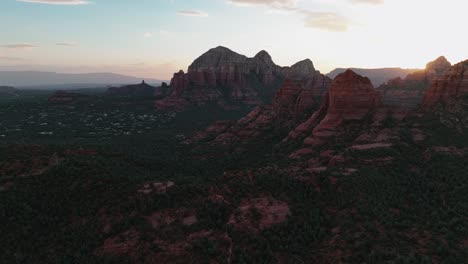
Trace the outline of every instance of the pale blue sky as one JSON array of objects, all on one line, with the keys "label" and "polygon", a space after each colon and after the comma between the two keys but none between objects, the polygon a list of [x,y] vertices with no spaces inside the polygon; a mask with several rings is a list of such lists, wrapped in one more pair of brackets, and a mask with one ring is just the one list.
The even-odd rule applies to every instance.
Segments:
[{"label": "pale blue sky", "polygon": [[468,8],[466,1],[453,0],[242,0],[14,0],[0,0],[0,70],[37,70],[67,72],[114,72],[143,77],[169,79],[173,72],[186,69],[190,62],[210,48],[222,45],[250,57],[262,49],[268,50],[277,64],[289,65],[309,57],[320,71],[327,72],[336,67],[423,67],[427,61],[444,54],[452,63],[468,58],[468,38],[464,33],[465,13]]}]

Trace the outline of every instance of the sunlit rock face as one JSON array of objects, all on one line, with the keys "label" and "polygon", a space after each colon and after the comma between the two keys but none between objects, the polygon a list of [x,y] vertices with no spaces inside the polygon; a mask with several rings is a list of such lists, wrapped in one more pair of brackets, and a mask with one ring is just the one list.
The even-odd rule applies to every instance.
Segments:
[{"label": "sunlit rock face", "polygon": [[425,69],[408,75],[405,79],[397,78],[391,80],[376,89],[381,92],[384,105],[395,107],[399,107],[413,109],[417,108],[421,103],[425,92],[430,86],[432,81],[433,81],[445,73],[451,66],[445,57],[442,56],[427,64]]},{"label": "sunlit rock face", "polygon": [[422,105],[423,109],[427,110],[439,103],[445,103],[454,98],[468,94],[468,60],[459,63],[453,66],[442,75],[434,80],[430,88],[426,91]]}]

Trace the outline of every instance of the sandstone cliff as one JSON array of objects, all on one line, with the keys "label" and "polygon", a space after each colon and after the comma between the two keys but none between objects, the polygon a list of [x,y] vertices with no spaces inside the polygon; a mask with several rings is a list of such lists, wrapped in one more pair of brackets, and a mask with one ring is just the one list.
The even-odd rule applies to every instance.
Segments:
[{"label": "sandstone cliff", "polygon": [[438,77],[433,81],[431,86],[425,93],[422,105],[423,109],[429,109],[438,103],[447,103],[450,99],[462,96],[468,94],[468,60],[459,63],[453,66],[442,75]]},{"label": "sandstone cliff", "polygon": [[345,121],[356,121],[363,120],[369,112],[377,107],[381,106],[381,99],[379,94],[373,87],[370,81],[367,77],[363,77],[348,69],[347,71],[337,76],[331,85],[322,102],[320,109],[316,112],[305,122],[301,124],[288,134],[290,139],[295,139],[301,136],[308,135],[304,142],[307,144],[313,144],[321,142],[321,139],[334,135],[336,128]]},{"label": "sandstone cliff", "polygon": [[432,81],[443,74],[447,70],[452,66],[445,57],[441,56],[434,61],[428,63],[425,69],[408,75],[405,79],[398,78],[390,80],[376,89],[381,92],[384,105],[395,107],[400,107],[414,109],[419,105],[420,105],[425,92],[429,87]]},{"label": "sandstone cliff", "polygon": [[300,82],[316,96],[320,96],[326,89],[329,79],[315,70],[313,64],[309,59],[299,62],[290,67],[281,67],[275,64],[266,51],[261,51],[251,59],[224,47],[217,47],[208,51],[195,60],[188,68],[188,72],[180,71],[174,74],[170,84],[169,94],[166,98],[156,101],[155,106],[160,109],[183,109],[189,106],[200,106],[212,103],[220,105],[241,104],[254,106],[271,99],[284,79],[289,78]]}]

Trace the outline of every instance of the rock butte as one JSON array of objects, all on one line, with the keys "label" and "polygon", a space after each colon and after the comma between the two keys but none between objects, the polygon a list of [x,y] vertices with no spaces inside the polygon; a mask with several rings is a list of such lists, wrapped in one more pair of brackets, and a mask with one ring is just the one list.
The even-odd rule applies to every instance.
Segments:
[{"label": "rock butte", "polygon": [[431,84],[431,82],[446,72],[451,66],[445,57],[442,56],[427,64],[425,70],[421,70],[408,75],[405,79],[397,78],[391,80],[376,89],[381,92],[382,96],[383,104],[394,107],[401,107],[413,109],[417,108],[420,105],[425,92]]},{"label": "rock butte", "polygon": [[271,106],[258,106],[243,118],[236,122],[226,122],[220,121],[216,122],[204,131],[199,133],[193,138],[195,141],[204,140],[210,140],[214,139],[214,142],[222,144],[230,144],[238,141],[249,140],[269,135],[272,129],[279,131],[286,129],[290,129],[302,122],[317,108],[318,104],[314,99],[314,93],[312,87],[317,86],[316,82],[327,87],[329,82],[327,77],[308,80],[306,84],[300,81],[287,79],[277,92]]},{"label": "rock butte", "polygon": [[334,129],[347,120],[361,120],[374,108],[381,106],[381,99],[379,94],[373,87],[369,79],[361,76],[355,73],[351,70],[347,71],[337,76],[330,86],[329,90],[325,95],[320,109],[313,114],[307,121],[301,124],[289,134],[289,139],[295,139],[309,133],[309,136],[303,141],[307,144],[313,144],[319,142],[317,139],[329,137],[334,134]]},{"label": "rock butte", "polygon": [[251,59],[224,47],[218,47],[209,50],[194,61],[188,68],[188,72],[180,71],[174,75],[170,83],[167,97],[155,102],[156,108],[182,110],[190,106],[199,106],[214,103],[222,106],[232,104],[257,105],[261,104],[263,99],[273,95],[284,79],[300,80],[305,89],[309,89],[312,94],[319,96],[327,89],[330,79],[316,71],[311,60],[306,59],[288,67],[280,67],[273,62],[270,55],[265,51],[261,51]]},{"label": "rock butte", "polygon": [[429,109],[438,103],[447,103],[450,99],[468,94],[468,60],[456,64],[449,69],[442,75],[436,78],[432,83],[430,87],[426,92],[423,101],[422,105],[423,109]]}]

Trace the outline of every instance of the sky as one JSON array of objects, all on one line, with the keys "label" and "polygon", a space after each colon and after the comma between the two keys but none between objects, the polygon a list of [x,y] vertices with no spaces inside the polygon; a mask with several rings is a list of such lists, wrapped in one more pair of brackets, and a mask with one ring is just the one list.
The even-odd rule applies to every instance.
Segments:
[{"label": "sky", "polygon": [[313,60],[316,69],[326,73],[337,67],[358,67],[369,68],[388,67],[421,68],[428,62],[443,54],[453,63],[468,59],[468,36],[466,32],[466,13],[468,1],[462,0],[0,0],[0,70],[35,70],[73,73],[96,72],[111,72],[149,78],[170,79],[173,73],[181,69],[186,70],[192,61],[211,48],[221,45],[252,58],[260,50],[268,51],[276,64],[286,67],[306,58]]}]

